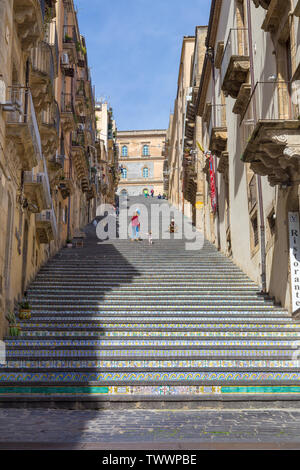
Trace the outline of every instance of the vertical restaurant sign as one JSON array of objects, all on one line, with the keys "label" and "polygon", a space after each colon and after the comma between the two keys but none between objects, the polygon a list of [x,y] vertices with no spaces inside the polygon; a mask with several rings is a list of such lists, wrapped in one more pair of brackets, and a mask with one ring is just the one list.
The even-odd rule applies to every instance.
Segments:
[{"label": "vertical restaurant sign", "polygon": [[215,214],[217,208],[216,189],[215,173],[214,166],[214,156],[211,154],[209,158],[209,164],[210,180],[211,200],[212,209]]},{"label": "vertical restaurant sign", "polygon": [[290,256],[291,287],[292,293],[292,308],[294,312],[300,308],[300,249],[299,216],[299,212],[288,212],[289,226],[289,234]]}]

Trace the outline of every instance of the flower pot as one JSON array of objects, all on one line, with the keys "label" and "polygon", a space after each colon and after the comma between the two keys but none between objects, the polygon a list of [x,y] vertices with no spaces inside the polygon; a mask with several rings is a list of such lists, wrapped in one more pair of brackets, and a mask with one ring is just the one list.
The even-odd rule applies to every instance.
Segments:
[{"label": "flower pot", "polygon": [[20,326],[18,325],[12,325],[12,323],[9,327],[9,336],[16,337],[18,337],[20,334]]},{"label": "flower pot", "polygon": [[23,320],[27,320],[31,319],[31,310],[29,309],[20,309],[19,312],[19,318]]}]

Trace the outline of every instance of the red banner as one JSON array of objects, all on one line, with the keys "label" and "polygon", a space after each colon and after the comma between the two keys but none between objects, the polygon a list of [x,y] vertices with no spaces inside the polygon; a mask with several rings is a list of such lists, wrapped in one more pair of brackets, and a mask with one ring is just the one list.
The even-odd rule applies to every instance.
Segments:
[{"label": "red banner", "polygon": [[210,155],[209,160],[210,181],[210,193],[212,209],[214,213],[216,212],[217,208],[217,204],[216,185],[215,176],[214,163],[214,159],[213,155]]}]

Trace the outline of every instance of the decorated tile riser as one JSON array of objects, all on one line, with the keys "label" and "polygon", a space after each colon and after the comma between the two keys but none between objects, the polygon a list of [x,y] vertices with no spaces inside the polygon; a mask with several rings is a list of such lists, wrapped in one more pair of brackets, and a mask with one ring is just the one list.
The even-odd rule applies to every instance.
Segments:
[{"label": "decorated tile riser", "polygon": [[140,340],[106,340],[102,339],[94,340],[79,340],[73,339],[69,340],[65,339],[60,340],[48,339],[34,339],[30,340],[22,339],[17,340],[11,339],[6,339],[6,344],[9,346],[41,346],[45,347],[48,346],[52,347],[57,346],[71,346],[75,347],[80,346],[156,346],[191,346],[221,346],[225,347],[236,346],[256,346],[260,347],[267,346],[276,347],[274,346],[290,347],[295,344],[295,339],[288,340],[284,339],[280,341],[270,340],[261,341],[257,340],[195,340],[147,340],[142,339]]},{"label": "decorated tile riser", "polygon": [[[182,319],[183,322],[187,321],[200,322],[196,325],[199,326],[202,321],[204,325],[209,326],[212,319],[216,322],[212,325],[219,326],[224,322],[248,322],[243,324],[248,326],[250,322],[257,321],[256,325],[261,327],[263,326],[270,327],[271,324],[276,329],[283,327],[291,328],[296,327],[300,328],[300,324],[295,322],[291,323],[287,323],[287,318],[284,317],[274,320],[273,315],[268,318],[261,318],[252,316],[238,317],[230,316],[232,317],[221,317],[213,316],[213,318],[196,316],[183,317],[179,314],[176,316],[170,317],[158,315],[155,317],[147,317],[147,321],[140,316],[134,317],[130,316],[130,320],[140,322],[149,325],[149,323],[158,320],[166,322],[170,322]],[[28,325],[30,326],[35,325],[44,326],[49,324],[53,326],[57,325],[62,326],[62,322],[66,323],[71,320],[70,316],[46,316],[47,315],[39,316],[35,315],[33,319],[34,323],[29,321],[23,322],[24,326]],[[72,328],[80,325],[81,320],[86,328],[91,322],[95,322],[96,325],[104,326],[110,325],[115,327],[116,323],[101,323],[101,319],[103,321],[104,317],[98,316],[77,316],[73,319]],[[114,316],[110,319],[116,322],[123,322],[127,325],[130,323],[125,323],[127,319],[122,316]],[[119,327],[122,323],[118,323]],[[131,322],[130,325],[134,325]],[[180,323],[181,326],[184,323]],[[236,325],[236,323],[231,324]]]},{"label": "decorated tile riser", "polygon": [[6,358],[21,357],[37,357],[66,358],[70,357],[74,358],[91,357],[101,358],[106,357],[110,358],[115,357],[170,357],[174,358],[185,357],[234,357],[272,358],[279,357],[285,357],[291,360],[294,350],[290,349],[285,350],[283,349],[272,350],[266,349],[261,350],[257,349],[238,349],[234,350],[226,349],[212,349],[208,350],[204,349],[189,350],[168,350],[162,349],[148,350],[139,349],[125,350],[127,349],[117,350],[111,349],[107,350],[103,349],[97,350],[73,349],[63,350],[42,350],[38,349],[18,350],[14,350],[6,349]]},{"label": "decorated tile riser", "polygon": [[211,323],[167,323],[150,323],[146,322],[134,323],[103,323],[99,322],[81,323],[79,322],[75,323],[49,322],[39,323],[27,321],[29,322],[21,322],[21,327],[34,328],[66,328],[70,329],[99,328],[132,328],[136,329],[147,328],[158,328],[201,329],[251,329],[255,330],[265,328],[274,330],[289,329],[287,330],[298,329],[300,332],[300,325],[296,323],[284,324],[271,324],[258,323],[254,324],[248,323],[225,323],[221,324]]},{"label": "decorated tile riser", "polygon": [[137,381],[224,381],[252,381],[256,382],[273,381],[290,381],[299,382],[300,387],[300,372],[234,372],[186,372],[182,371],[178,372],[173,371],[169,372],[164,371],[156,372],[81,372],[38,372],[32,373],[28,372],[4,372],[0,369],[0,382],[7,382],[11,381],[22,382],[49,382],[53,381],[62,382],[86,382]]},{"label": "decorated tile riser", "polygon": [[38,336],[51,337],[97,337],[99,336],[108,338],[111,337],[170,337],[174,338],[179,337],[224,337],[228,338],[243,337],[273,338],[277,337],[286,338],[294,338],[296,341],[300,336],[300,332],[282,332],[272,331],[268,332],[262,331],[245,332],[239,331],[235,332],[227,331],[162,331],[103,331],[84,331],[86,330],[78,331],[44,331],[39,330],[35,331],[23,331],[21,336],[28,337],[34,337]]},{"label": "decorated tile riser", "polygon": [[49,387],[45,386],[20,386],[0,386],[0,395],[19,394],[23,396],[36,396],[51,395],[51,397],[66,395],[75,396],[77,400],[86,395],[91,396],[112,396],[116,395],[121,396],[134,396],[138,397],[143,396],[160,396],[161,398],[169,396],[178,396],[191,395],[196,397],[204,395],[214,397],[222,394],[227,395],[231,394],[232,396],[261,394],[270,395],[283,395],[300,394],[300,386],[204,386],[186,386],[182,385],[178,386],[174,385],[156,386],[138,386],[134,385],[130,386],[81,386],[65,387],[53,386]]},{"label": "decorated tile riser", "polygon": [[161,361],[136,360],[132,361],[124,360],[120,361],[101,361],[93,360],[83,361],[85,360],[69,361],[60,360],[50,361],[39,360],[31,361],[14,361],[10,360],[5,364],[0,364],[0,369],[31,368],[97,368],[101,369],[114,368],[196,368],[292,368],[299,367],[300,361],[293,360],[287,361],[281,360],[277,361],[273,359],[271,360],[223,360],[193,360],[181,361],[177,360]]}]

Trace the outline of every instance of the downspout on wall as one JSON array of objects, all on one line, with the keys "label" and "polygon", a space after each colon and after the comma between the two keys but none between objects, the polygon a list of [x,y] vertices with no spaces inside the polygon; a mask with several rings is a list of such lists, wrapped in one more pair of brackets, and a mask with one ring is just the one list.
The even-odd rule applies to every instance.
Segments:
[{"label": "downspout on wall", "polygon": [[[261,281],[262,293],[267,293],[266,276],[266,257],[265,234],[264,209],[263,201],[262,186],[261,176],[256,174],[257,180],[257,186],[259,203],[260,221],[260,228],[261,250]],[[247,11],[248,33],[249,54],[250,62],[251,85],[252,93],[253,93],[255,86],[254,63],[253,51],[252,34],[251,4],[251,0],[247,0]],[[253,106],[253,113],[254,127],[257,123],[257,111],[254,99]]]}]

